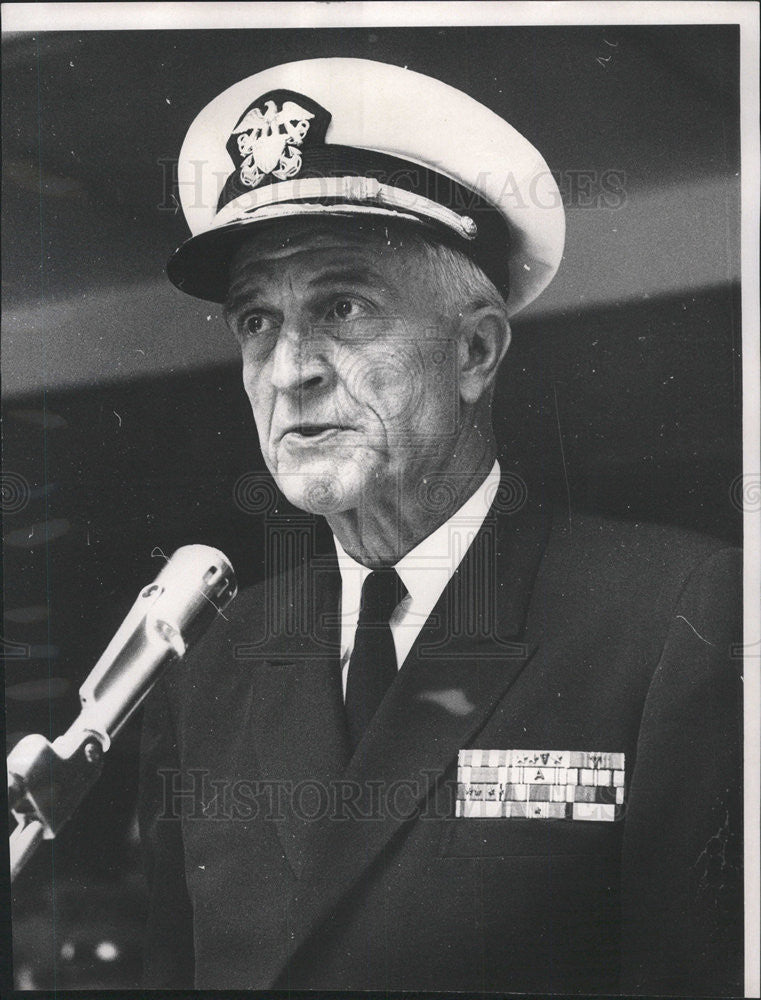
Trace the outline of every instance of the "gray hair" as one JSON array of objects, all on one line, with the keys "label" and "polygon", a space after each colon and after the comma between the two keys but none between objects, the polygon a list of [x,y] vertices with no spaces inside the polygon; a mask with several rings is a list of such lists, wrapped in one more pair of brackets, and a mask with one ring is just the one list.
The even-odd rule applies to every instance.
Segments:
[{"label": "gray hair", "polygon": [[463,252],[446,244],[441,243],[419,231],[406,228],[395,232],[393,239],[394,245],[411,251],[419,256],[431,278],[431,292],[439,312],[452,320],[461,313],[466,306],[478,308],[491,307],[501,313],[507,324],[508,316],[506,303],[500,292],[479,266]]}]

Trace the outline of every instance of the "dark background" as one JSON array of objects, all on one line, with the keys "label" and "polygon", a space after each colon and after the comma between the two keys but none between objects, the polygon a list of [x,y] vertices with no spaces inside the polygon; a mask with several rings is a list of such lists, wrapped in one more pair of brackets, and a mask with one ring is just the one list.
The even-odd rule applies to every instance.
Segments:
[{"label": "dark background", "polygon": [[[563,189],[569,225],[565,259],[551,289],[514,322],[514,340],[500,377],[495,416],[503,463],[554,493],[560,505],[679,525],[740,542],[741,515],[732,502],[731,483],[741,473],[740,391],[738,30],[714,26],[666,28],[517,28],[282,31],[106,32],[12,35],[3,39],[3,271],[5,654],[8,748],[29,731],[58,736],[76,716],[79,686],[142,587],[156,575],[162,560],[151,552],[198,541],[217,546],[229,555],[243,584],[261,576],[264,514],[253,515],[240,500],[262,463],[231,340],[215,306],[188,299],[167,284],[164,261],[187,232],[172,196],[172,165],[193,116],[222,89],[268,66],[298,58],[345,55],[379,59],[442,78],[502,114],[540,149]],[[102,781],[54,845],[46,843],[14,886],[16,980],[19,988],[133,987],[139,979],[142,890],[134,817],[138,723],[133,721],[110,752]],[[612,172],[622,196],[603,197]]]}]

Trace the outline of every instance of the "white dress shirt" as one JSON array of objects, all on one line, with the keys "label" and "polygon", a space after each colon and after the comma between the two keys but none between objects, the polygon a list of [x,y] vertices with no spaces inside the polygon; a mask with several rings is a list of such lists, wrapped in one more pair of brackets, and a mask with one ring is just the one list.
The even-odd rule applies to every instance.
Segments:
[{"label": "white dress shirt", "polygon": [[[395,568],[408,592],[395,610],[389,622],[396,650],[397,668],[401,668],[417,637],[438,600],[480,529],[496,494],[501,474],[499,463],[495,461],[494,465],[484,481],[470,498],[443,524],[423,540],[397,563]],[[347,554],[334,536],[342,584],[341,615],[341,659],[343,690],[345,698],[349,664],[357,625],[362,586],[371,569],[360,564]]]}]

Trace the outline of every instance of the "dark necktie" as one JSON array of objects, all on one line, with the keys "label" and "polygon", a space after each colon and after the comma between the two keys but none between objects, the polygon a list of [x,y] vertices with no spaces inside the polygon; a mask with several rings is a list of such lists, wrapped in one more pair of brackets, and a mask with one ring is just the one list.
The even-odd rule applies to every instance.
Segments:
[{"label": "dark necktie", "polygon": [[407,593],[395,569],[385,568],[372,571],[366,578],[362,587],[359,617],[349,664],[345,705],[351,748],[356,747],[397,673],[396,652],[389,622],[394,609]]}]

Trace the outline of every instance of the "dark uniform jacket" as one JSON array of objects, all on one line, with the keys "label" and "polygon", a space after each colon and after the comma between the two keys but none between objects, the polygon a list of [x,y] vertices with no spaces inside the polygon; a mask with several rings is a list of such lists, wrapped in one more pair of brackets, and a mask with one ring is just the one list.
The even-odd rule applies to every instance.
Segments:
[{"label": "dark uniform jacket", "polygon": [[[517,512],[491,512],[434,610],[353,757],[347,751],[339,666],[340,579],[334,562],[317,558],[241,593],[188,662],[172,667],[150,697],[145,712],[140,819],[151,892],[145,982],[150,987],[605,992],[703,995],[742,993],[741,813],[740,568],[738,553],[716,541],[668,528],[611,521],[527,506]],[[455,817],[458,751],[465,748],[624,753],[625,799],[617,821]]]}]

